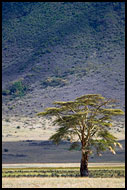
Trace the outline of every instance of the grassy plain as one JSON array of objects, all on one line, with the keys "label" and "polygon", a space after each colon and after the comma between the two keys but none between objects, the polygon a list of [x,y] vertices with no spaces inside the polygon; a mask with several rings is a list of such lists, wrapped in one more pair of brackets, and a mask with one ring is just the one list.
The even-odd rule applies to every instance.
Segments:
[{"label": "grassy plain", "polygon": [[[51,167],[47,168],[46,167],[44,168],[3,168],[2,176],[5,177],[80,177],[80,168],[78,167],[72,167],[74,168],[69,167],[67,168],[63,167],[59,167],[55,168]],[[90,167],[89,170],[89,177],[96,178],[100,177],[103,178],[115,177],[119,178],[121,177],[125,177],[125,167],[123,166],[115,166],[113,167]]]},{"label": "grassy plain", "polygon": [[125,188],[125,178],[88,178],[64,177],[60,178],[58,177],[47,177],[49,178],[34,177],[24,178],[26,177],[18,178],[14,178],[10,177],[12,178],[3,178],[2,181],[2,188]]},{"label": "grassy plain", "polygon": [[3,168],[2,176],[3,176],[2,180],[3,188],[75,188],[124,188],[125,186],[125,167],[123,166],[111,166],[113,167],[105,166],[91,166],[93,167],[89,167],[89,177],[80,177],[80,168],[78,167],[57,167],[29,168]]}]

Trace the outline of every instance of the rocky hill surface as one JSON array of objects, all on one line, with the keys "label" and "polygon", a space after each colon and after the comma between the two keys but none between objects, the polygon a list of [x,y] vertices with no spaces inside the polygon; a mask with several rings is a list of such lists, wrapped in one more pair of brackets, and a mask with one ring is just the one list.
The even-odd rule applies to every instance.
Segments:
[{"label": "rocky hill surface", "polygon": [[72,100],[81,95],[94,93],[101,94],[106,97],[116,98],[119,102],[117,107],[124,109],[125,87],[125,17],[125,2],[3,2],[2,5],[2,85],[2,95],[3,117],[10,116],[29,116],[34,117],[37,112],[42,111],[46,106],[51,106],[53,101],[60,100],[65,101]]}]

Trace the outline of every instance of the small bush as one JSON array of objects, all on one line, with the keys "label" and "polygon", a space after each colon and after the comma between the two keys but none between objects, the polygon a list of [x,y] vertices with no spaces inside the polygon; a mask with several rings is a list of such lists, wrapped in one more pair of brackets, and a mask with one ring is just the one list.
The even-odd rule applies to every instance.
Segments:
[{"label": "small bush", "polygon": [[53,77],[52,78],[51,77],[47,78],[44,82],[43,80],[42,84],[44,87],[51,86],[53,87],[58,86],[62,87],[63,86],[67,84],[67,80],[61,78],[57,78]]},{"label": "small bush", "polygon": [[5,120],[6,122],[10,122],[10,121],[7,117]]},{"label": "small bush", "polygon": [[9,111],[10,110],[13,110],[14,107],[12,106],[8,106]]},{"label": "small bush", "polygon": [[8,149],[4,149],[4,152],[8,152]]},{"label": "small bush", "polygon": [[9,88],[2,91],[2,95],[6,96],[9,95],[13,95],[13,97],[19,97],[24,96],[27,89],[25,85],[23,85],[22,81],[17,81],[13,83],[8,87]]},{"label": "small bush", "polygon": [[16,96],[23,96],[24,95],[27,88],[25,88],[27,87],[23,85],[21,81],[17,81],[15,82],[11,85],[9,91],[10,89],[10,94]]},{"label": "small bush", "polygon": [[5,96],[10,95],[10,90],[4,90],[1,92],[3,93],[1,94]]}]

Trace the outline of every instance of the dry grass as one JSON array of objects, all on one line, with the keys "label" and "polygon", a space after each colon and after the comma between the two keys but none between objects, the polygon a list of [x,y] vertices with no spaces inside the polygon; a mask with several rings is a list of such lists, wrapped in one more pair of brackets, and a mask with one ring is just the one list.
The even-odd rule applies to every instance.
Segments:
[{"label": "dry grass", "polygon": [[[52,120],[50,120],[40,117],[42,118],[34,117],[18,117],[12,116],[14,117],[4,118],[3,117],[2,124],[2,141],[5,142],[15,141],[30,140],[48,140],[51,135],[54,134],[57,128],[58,127],[52,127]],[[118,140],[122,140],[125,139],[125,128],[123,127],[120,132],[117,131],[118,125],[117,123],[116,127],[113,127],[112,132],[118,139]],[[20,126],[20,129],[17,129],[17,126]],[[123,124],[118,124],[121,125]]]},{"label": "dry grass", "polygon": [[35,178],[37,177],[31,178],[3,178],[2,181],[2,188],[125,188],[125,178],[68,178]]},{"label": "dry grass", "polygon": [[[80,167],[80,163],[26,163],[22,164],[2,164],[2,168],[71,168],[78,167],[76,168]],[[96,168],[96,167],[100,168],[104,167],[102,168],[106,167],[111,169],[113,167],[125,167],[125,163],[110,163],[106,162],[108,163],[88,163],[89,168]]]},{"label": "dry grass", "polygon": [[[11,117],[8,119],[3,119],[2,123],[3,127],[2,128],[2,141],[5,142],[15,141],[30,140],[48,140],[51,135],[56,131],[55,127],[52,127],[51,123],[52,122],[47,119],[35,117],[32,118],[28,117]],[[18,130],[17,126],[21,127]]]}]

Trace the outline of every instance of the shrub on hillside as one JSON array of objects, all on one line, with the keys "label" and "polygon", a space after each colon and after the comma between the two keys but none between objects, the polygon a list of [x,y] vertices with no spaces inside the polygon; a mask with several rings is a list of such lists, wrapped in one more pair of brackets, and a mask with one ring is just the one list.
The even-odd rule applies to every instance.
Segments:
[{"label": "shrub on hillside", "polygon": [[21,82],[23,81],[18,81],[14,82],[8,87],[9,88],[2,91],[2,95],[13,95],[15,97],[19,97],[24,96],[27,89],[27,87]]},{"label": "shrub on hillside", "polygon": [[56,78],[58,77],[54,78],[56,77],[48,77],[44,82],[43,80],[42,84],[44,87],[51,86],[53,87],[58,86],[62,87],[63,86],[67,84],[67,80],[60,78]]},{"label": "shrub on hillside", "polygon": [[10,91],[8,90],[3,90],[2,93],[2,95],[6,96],[10,94]]}]

